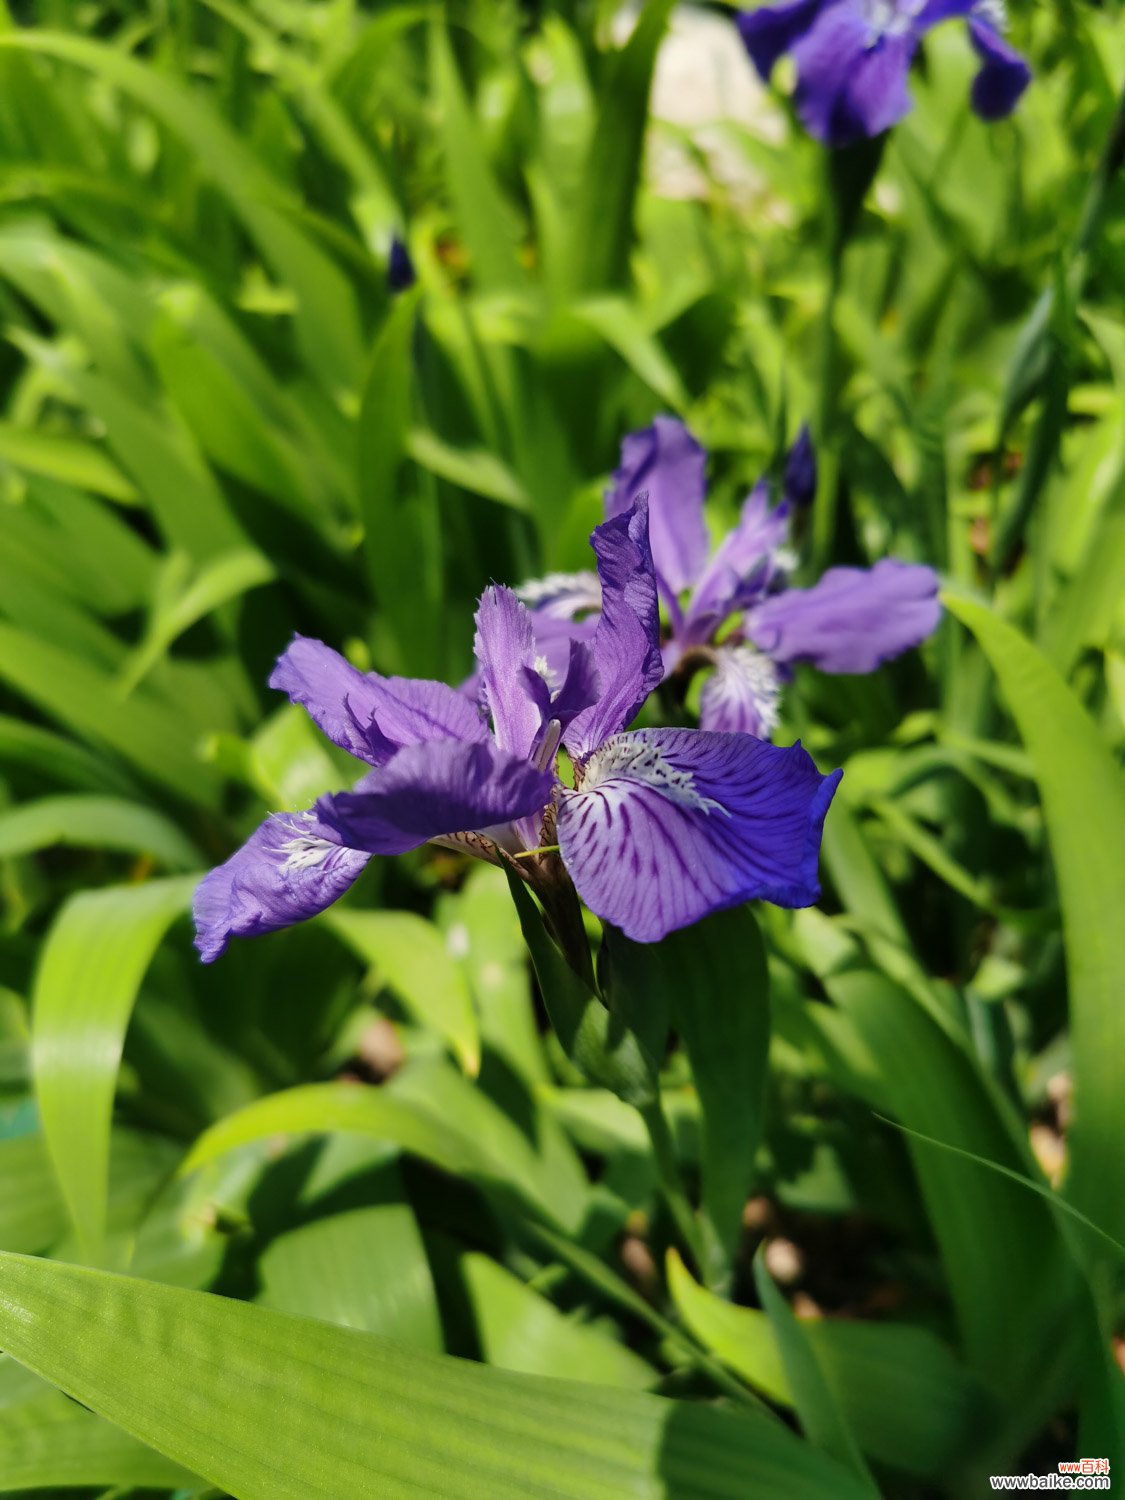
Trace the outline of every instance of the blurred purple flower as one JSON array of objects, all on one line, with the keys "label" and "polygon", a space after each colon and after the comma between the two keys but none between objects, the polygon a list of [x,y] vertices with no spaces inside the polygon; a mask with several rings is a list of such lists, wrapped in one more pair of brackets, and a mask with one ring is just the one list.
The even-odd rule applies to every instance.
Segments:
[{"label": "blurred purple flower", "polygon": [[[940,619],[937,576],[927,567],[884,558],[872,568],[830,568],[811,589],[786,587],[793,560],[786,546],[792,514],[811,501],[816,485],[816,459],[808,428],[802,428],[786,460],[780,502],[771,506],[769,486],[761,480],[747,497],[738,520],[709,557],[703,511],[705,488],[703,449],[680,421],[662,416],[648,429],[628,436],[622,446],[622,461],[606,494],[607,514],[618,514],[629,501],[629,486],[647,485],[655,575],[669,620],[662,652],[665,675],[713,667],[702,692],[700,718],[703,729],[768,737],[777,723],[781,689],[794,663],[807,662],[834,674],[865,673],[927,639]],[[536,641],[554,670],[560,671],[572,638],[589,637],[598,620],[590,575],[554,575],[518,591],[535,612]]]},{"label": "blurred purple flower", "polygon": [[1001,37],[1006,17],[1002,0],[784,0],[739,13],[736,24],[758,73],[767,82],[778,58],[787,53],[793,56],[797,72],[795,102],[798,115],[810,135],[838,148],[889,129],[910,110],[907,74],[921,36],[936,23],[959,16],[967,21],[971,41],[980,61],[971,91],[972,107],[981,118],[992,121],[1010,114],[1031,78],[1029,66]]},{"label": "blurred purple flower", "polygon": [[[363,674],[322,643],[297,637],[279,660],[270,682],[303,706],[331,740],[373,767],[351,792],[322,796],[311,811],[271,816],[229,860],[202,880],[195,901],[197,946],[206,963],[222,954],[231,936],[267,933],[316,914],[347,890],[373,854],[397,854],[433,841],[495,861],[548,847],[520,870],[530,879],[570,879],[591,910],[638,941],[653,941],[712,912],[758,897],[793,907],[816,901],[821,826],[840,774],[822,775],[799,744],[784,750],[743,735],[676,729],[625,730],[664,672],[647,505],[639,500],[598,527],[592,536],[602,603],[590,638],[568,642],[564,672],[557,679],[537,651],[531,611],[507,588],[489,587],[478,607],[476,645],[481,706],[442,683]],[[554,768],[561,743],[575,769],[573,787],[561,783]]]},{"label": "blurred purple flower", "polygon": [[387,264],[387,283],[390,290],[397,293],[407,290],[415,284],[417,278],[415,268],[405,243],[396,235],[392,237]]}]

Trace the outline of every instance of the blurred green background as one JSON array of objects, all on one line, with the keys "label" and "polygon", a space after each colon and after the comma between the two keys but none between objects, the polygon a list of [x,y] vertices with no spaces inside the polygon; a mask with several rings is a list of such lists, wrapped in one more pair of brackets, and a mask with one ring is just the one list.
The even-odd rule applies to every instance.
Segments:
[{"label": "blurred green background", "polygon": [[[960,24],[935,29],[912,79],[915,107],[881,152],[827,158],[753,72],[725,8],[562,0],[379,4],[347,0],[44,0],[0,20],[0,1247],[228,1295],[518,1370],[707,1401],[752,1389],[804,1430],[780,1471],[746,1467],[638,1493],[847,1495],[869,1470],[886,1496],[983,1493],[988,1475],[1110,1450],[1122,1430],[1120,1246],[1125,1230],[1121,747],[1125,741],[1125,193],[1120,176],[1125,32],[1117,4],[1013,5],[1011,33],[1036,75],[1012,120],[985,126],[967,108],[973,57]],[[486,584],[581,567],[622,437],[660,412],[679,413],[709,450],[714,533],[809,418],[838,503],[802,539],[803,572],[891,555],[933,564],[959,611],[924,648],[866,678],[797,673],[779,734],[846,773],[826,831],[822,906],[796,914],[763,908],[772,1018],[765,1116],[731,1302],[699,1286],[677,1258],[636,1119],[614,1096],[583,1085],[544,1026],[503,877],[439,851],[373,863],[351,897],[309,927],[234,947],[206,971],[190,949],[190,889],[262,819],[353,780],[356,768],[264,684],[293,630],[325,639],[362,667],[459,681],[470,669],[473,604]],[[0,1357],[0,1493],[218,1494]],[[667,1059],[665,1101],[690,1181],[711,1150],[684,1050]],[[749,1258],[760,1240],[824,1377],[811,1396],[777,1353],[795,1334],[783,1307],[760,1310]],[[732,941],[728,971],[698,1004],[765,1014]],[[408,244],[418,284],[395,295],[385,275],[392,236]],[[97,1376],[112,1393],[129,1361],[108,1330]],[[835,202],[854,218],[831,302]],[[365,1080],[371,1118],[349,1118],[339,1079]],[[207,1383],[169,1334],[169,1378]],[[576,1468],[562,1494],[601,1494]]]}]

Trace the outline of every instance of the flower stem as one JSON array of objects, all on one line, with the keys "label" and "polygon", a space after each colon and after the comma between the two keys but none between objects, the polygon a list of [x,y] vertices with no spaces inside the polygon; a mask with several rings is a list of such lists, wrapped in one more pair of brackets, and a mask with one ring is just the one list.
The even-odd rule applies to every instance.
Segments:
[{"label": "flower stem", "polygon": [[638,1108],[647,1130],[652,1148],[659,1186],[682,1240],[695,1262],[699,1273],[704,1273],[706,1262],[702,1232],[684,1188],[675,1151],[673,1140],[658,1093],[652,1102]]}]

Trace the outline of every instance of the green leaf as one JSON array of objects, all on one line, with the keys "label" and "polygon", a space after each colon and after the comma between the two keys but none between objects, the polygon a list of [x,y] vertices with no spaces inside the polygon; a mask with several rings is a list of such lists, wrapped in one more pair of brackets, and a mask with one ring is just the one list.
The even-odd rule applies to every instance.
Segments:
[{"label": "green leaf", "polygon": [[761,1248],[754,1259],[754,1278],[758,1294],[775,1336],[787,1384],[804,1431],[811,1441],[849,1467],[872,1497],[878,1494],[849,1423],[821,1366],[817,1354],[765,1266]]},{"label": "green leaf", "polygon": [[144,973],[169,926],[189,909],[196,877],[182,877],[80,893],[64,905],[43,946],[33,994],[33,1062],[43,1133],[66,1204],[86,1257],[96,1261],[102,1255],[106,1224],[111,1120],[115,1088],[126,1028]]},{"label": "green leaf", "polygon": [[707,1229],[708,1279],[722,1285],[727,1281],[741,1235],[742,1214],[753,1184],[755,1155],[760,1137],[770,1031],[769,996],[764,947],[753,914],[745,907],[717,914],[656,944],[632,944],[615,932],[607,941],[615,989],[624,984],[635,992],[635,1006],[668,1013],[688,1053],[702,1112],[702,1193]]},{"label": "green leaf", "polygon": [[0,1247],[12,1251],[35,1253],[45,1250],[58,1239],[66,1227],[67,1218],[41,1135],[35,1134],[0,1140]]},{"label": "green leaf", "polygon": [[0,46],[26,48],[82,67],[132,95],[184,143],[248,229],[263,257],[297,295],[296,327],[306,358],[330,390],[342,390],[354,382],[361,362],[358,313],[352,288],[333,260],[295,225],[300,206],[222,119],[182,83],[117,49],[81,36],[32,29],[0,33]]},{"label": "green leaf", "polygon": [[747,1493],[784,1494],[791,1500],[854,1500],[868,1492],[833,1461],[802,1446],[790,1432],[763,1419],[601,1386],[514,1375],[359,1333],[206,1294],[6,1254],[0,1257],[0,1343],[25,1364],[141,1440],[242,1500],[338,1500],[342,1492],[358,1500],[412,1500],[421,1492],[454,1500],[705,1500],[744,1500]]},{"label": "green leaf", "polygon": [[1125,1194],[1106,1189],[1120,1180],[1121,1142],[1125,1132],[1125,1096],[1121,1090],[1120,1061],[1125,1054],[1125,1008],[1121,1003],[1121,978],[1125,971],[1125,930],[1120,917],[1125,908],[1125,780],[1094,725],[1053,667],[1027,640],[985,607],[968,599],[948,598],[946,607],[976,635],[997,676],[1036,772],[1058,882],[1067,959],[1075,1117],[1069,1132],[1071,1164],[1066,1191],[1078,1207],[1118,1241],[1125,1240]]},{"label": "green leaf", "polygon": [[[911,1156],[941,1254],[967,1361],[998,1393],[1003,1391],[1017,1419],[1021,1408],[1035,1421],[1028,1404],[1044,1387],[1043,1366],[1055,1349],[1060,1378],[1065,1378],[1066,1362],[1052,1328],[1073,1300],[1074,1278],[1048,1206],[1030,1194],[961,1158],[910,1143]],[[839,1075],[877,1110],[893,1115],[907,1127],[1018,1171],[1036,1170],[973,1060],[906,992],[875,972],[856,970],[827,978],[825,984],[836,1007],[808,1006],[805,1012],[847,1069]]]},{"label": "green leaf", "polygon": [[643,1389],[655,1383],[657,1373],[643,1359],[598,1329],[568,1317],[544,1297],[486,1255],[471,1252],[461,1256],[460,1269],[473,1311],[482,1355],[489,1365],[519,1372],[590,1381],[632,1389]]},{"label": "green leaf", "polygon": [[[934,1334],[925,1329],[899,1324],[820,1319],[801,1322],[801,1328],[861,1449],[874,1460],[911,1475],[941,1477],[959,1460],[979,1425],[986,1393]],[[675,1253],[669,1253],[669,1286],[677,1309],[689,1331],[747,1381],[776,1403],[793,1405],[793,1395],[770,1318],[759,1309],[737,1306],[697,1285]]]},{"label": "green leaf", "polygon": [[196,1483],[194,1475],[59,1393],[36,1383],[35,1395],[16,1403],[0,1403],[0,1494],[27,1490],[114,1485],[169,1489]]},{"label": "green leaf", "polygon": [[621,1017],[613,1014],[584,981],[571,969],[548,935],[535,902],[519,877],[509,874],[509,885],[519,916],[524,938],[530,951],[543,1002],[560,1043],[571,1062],[588,1081],[609,1089],[625,1102],[639,1107],[651,1104],[658,1096],[658,1064]]},{"label": "green leaf", "polygon": [[211,804],[219,783],[214,770],[203,763],[189,734],[185,737],[182,717],[152,698],[138,696],[128,701],[114,700],[112,684],[103,672],[67,651],[30,633],[0,622],[0,678],[45,711],[79,733],[110,747],[145,773],[193,802]]},{"label": "green leaf", "polygon": [[518,222],[513,209],[503,198],[487,158],[479,126],[466,95],[445,25],[435,18],[430,31],[431,90],[441,109],[441,128],[448,189],[455,208],[456,220],[469,252],[473,274],[482,288],[495,291],[518,288],[525,279],[518,258]]},{"label": "green leaf", "polygon": [[407,442],[407,452],[416,462],[437,476],[466,490],[520,511],[528,511],[530,507],[529,497],[520,480],[502,460],[488,450],[459,448],[446,442],[430,429],[416,427],[410,431]]},{"label": "green leaf", "polygon": [[53,796],[0,811],[0,859],[60,845],[109,849],[151,856],[172,870],[198,868],[203,857],[173,823],[155,810],[121,798],[77,794]]},{"label": "green leaf", "polygon": [[119,683],[122,693],[130,694],[185,631],[223,605],[251,590],[273,581],[277,573],[267,558],[254,549],[239,549],[207,559],[187,586],[155,611],[142,642],[123,666]]},{"label": "green leaf", "polygon": [[436,501],[408,453],[413,407],[414,367],[413,350],[417,309],[416,293],[406,293],[397,298],[373,348],[359,413],[357,457],[360,507],[368,569],[381,607],[388,618],[399,659],[394,666],[420,672],[437,672],[439,664],[438,634],[442,615],[442,537]]},{"label": "green leaf", "polygon": [[569,256],[574,287],[595,292],[626,283],[632,238],[634,206],[640,177],[652,73],[674,0],[648,0],[627,44],[608,61],[598,93],[597,119],[583,173],[580,197],[575,210]]},{"label": "green leaf", "polygon": [[451,954],[443,936],[434,925],[416,914],[405,912],[372,912],[341,909],[329,913],[326,921],[359,956],[374,967],[376,982],[393,990],[421,1023],[446,1039],[465,1072],[473,1077],[480,1071],[480,1041],[472,999],[464,973]]},{"label": "green leaf", "polygon": [[402,1197],[401,1179],[394,1162],[381,1166],[376,1183],[364,1178],[363,1191],[384,1200],[351,1206],[286,1231],[270,1243],[257,1262],[262,1288],[259,1301],[264,1306],[398,1339],[420,1348],[442,1349],[441,1327],[432,1277],[414,1213]]},{"label": "green leaf", "polygon": [[29,473],[43,475],[126,504],[135,504],[138,498],[136,490],[100,447],[90,442],[62,433],[47,433],[8,422],[0,422],[0,458]]},{"label": "green leaf", "polygon": [[181,1169],[189,1172],[236,1148],[282,1135],[344,1131],[395,1144],[456,1176],[465,1177],[573,1232],[585,1211],[585,1181],[574,1157],[560,1156],[545,1114],[535,1113],[533,1140],[481,1091],[444,1063],[416,1063],[404,1068],[379,1088],[337,1083],[302,1086],[263,1098],[219,1121],[199,1136]]}]

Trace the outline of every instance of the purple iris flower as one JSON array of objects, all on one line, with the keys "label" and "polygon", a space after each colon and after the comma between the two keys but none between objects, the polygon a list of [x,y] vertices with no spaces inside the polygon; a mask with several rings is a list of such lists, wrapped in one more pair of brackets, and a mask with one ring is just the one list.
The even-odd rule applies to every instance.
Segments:
[{"label": "purple iris flower", "polygon": [[965,18],[979,65],[971,90],[971,105],[981,118],[992,122],[1011,113],[1032,76],[1026,63],[1001,36],[1006,16],[1002,0],[783,0],[738,14],[737,21],[742,39],[759,74],[767,83],[777,59],[789,53],[798,70],[794,104],[808,133],[836,148],[880,134],[910,111],[907,74],[921,36],[936,23],[955,17]]},{"label": "purple iris flower", "polygon": [[[321,912],[353,883],[373,854],[397,854],[432,841],[516,868],[531,885],[571,882],[592,911],[636,941],[652,942],[715,911],[758,897],[786,906],[806,906],[818,898],[817,867],[822,823],[841,773],[822,775],[799,744],[783,750],[747,736],[682,729],[625,729],[663,675],[656,582],[648,535],[649,509],[641,499],[594,531],[601,608],[590,638],[569,641],[563,673],[556,679],[538,651],[530,610],[507,588],[490,586],[479,603],[475,644],[481,693],[480,706],[444,683],[363,674],[322,643],[297,636],[276,665],[270,684],[288,693],[333,741],[373,767],[350,792],[324,796],[308,811],[271,815],[234,856],[203,879],[195,897],[196,943],[205,962],[219,957],[231,937],[280,929]],[[573,786],[563,783],[555,769],[561,744],[573,766]]]},{"label": "purple iris flower", "polygon": [[[864,674],[929,637],[940,619],[937,576],[930,568],[885,558],[869,569],[842,567],[828,569],[811,589],[789,588],[786,581],[794,560],[786,545],[793,512],[810,501],[816,488],[816,459],[808,430],[803,428],[787,458],[779,503],[771,504],[769,485],[760,480],[745,501],[738,522],[712,553],[705,524],[705,452],[682,422],[659,416],[648,429],[628,435],[622,446],[622,461],[605,496],[607,516],[621,515],[639,490],[647,490],[655,576],[668,621],[662,653],[665,675],[685,679],[700,669],[713,668],[703,688],[699,716],[703,729],[768,737],[777,723],[781,690],[795,663],[808,662],[831,674]],[[597,628],[598,580],[591,574],[553,574],[518,591],[535,612],[536,638],[549,663],[558,672],[572,638],[587,639]]]}]

